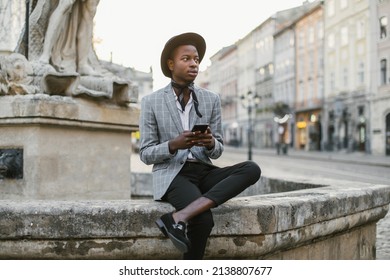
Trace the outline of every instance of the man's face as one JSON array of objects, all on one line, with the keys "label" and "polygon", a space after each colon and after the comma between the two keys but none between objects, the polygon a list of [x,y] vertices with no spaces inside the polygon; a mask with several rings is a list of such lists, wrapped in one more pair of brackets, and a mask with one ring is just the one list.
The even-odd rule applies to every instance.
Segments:
[{"label": "man's face", "polygon": [[168,59],[168,66],[172,73],[172,79],[180,84],[186,84],[194,81],[198,74],[199,66],[199,56],[196,47],[191,45],[183,45],[179,46],[173,51],[171,59]]}]

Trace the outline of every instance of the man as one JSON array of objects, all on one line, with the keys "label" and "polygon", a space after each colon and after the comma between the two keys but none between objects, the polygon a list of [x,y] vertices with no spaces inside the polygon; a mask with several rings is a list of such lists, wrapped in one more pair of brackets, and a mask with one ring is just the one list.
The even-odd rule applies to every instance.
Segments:
[{"label": "man", "polygon": [[[161,66],[163,74],[171,79],[171,83],[165,87],[143,98],[141,104],[140,133],[140,159],[147,164],[153,164],[153,177],[154,199],[168,202],[177,210],[172,213],[167,213],[155,222],[165,236],[169,237],[175,246],[183,253],[183,259],[203,259],[208,237],[214,225],[211,209],[225,202],[256,182],[260,177],[261,171],[258,165],[251,161],[240,163],[233,166],[221,168],[213,165],[210,159],[217,159],[223,153],[223,144],[221,118],[221,104],[219,95],[196,86],[193,83],[199,71],[199,65],[203,58],[206,50],[206,43],[201,35],[194,33],[184,33],[170,39],[166,44],[161,55]],[[206,124],[207,130],[192,129],[195,124]]]}]

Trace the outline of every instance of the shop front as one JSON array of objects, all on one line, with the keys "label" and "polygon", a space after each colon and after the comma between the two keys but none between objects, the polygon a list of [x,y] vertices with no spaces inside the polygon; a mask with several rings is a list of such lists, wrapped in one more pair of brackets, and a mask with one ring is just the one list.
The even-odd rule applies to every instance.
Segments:
[{"label": "shop front", "polygon": [[296,125],[295,129],[296,131],[295,148],[299,150],[314,151],[321,150],[321,133],[320,110],[311,110],[313,111],[297,112],[296,117]]}]

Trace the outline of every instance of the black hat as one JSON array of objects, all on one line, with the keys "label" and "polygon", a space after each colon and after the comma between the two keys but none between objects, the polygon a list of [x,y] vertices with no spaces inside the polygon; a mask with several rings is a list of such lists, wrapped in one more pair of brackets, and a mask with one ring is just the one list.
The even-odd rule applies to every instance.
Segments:
[{"label": "black hat", "polygon": [[173,37],[166,43],[161,55],[161,67],[163,74],[167,77],[171,78],[171,72],[167,64],[167,60],[169,59],[172,52],[176,47],[183,45],[191,45],[195,46],[198,52],[199,56],[199,62],[201,62],[204,56],[206,49],[206,44],[204,38],[198,34],[194,33],[184,33]]}]

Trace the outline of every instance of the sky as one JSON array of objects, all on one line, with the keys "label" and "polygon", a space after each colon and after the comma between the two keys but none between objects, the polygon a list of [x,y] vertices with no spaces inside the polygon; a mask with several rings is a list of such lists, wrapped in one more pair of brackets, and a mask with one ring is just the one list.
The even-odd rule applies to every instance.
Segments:
[{"label": "sky", "polygon": [[160,66],[160,56],[165,43],[173,36],[186,32],[195,32],[203,36],[207,46],[205,56],[201,64],[200,71],[204,70],[211,64],[210,58],[224,47],[231,45],[244,37],[276,12],[301,5],[305,0],[273,0],[269,1],[251,0],[196,0],[192,1],[174,0],[100,0],[95,17],[95,27],[94,36],[100,41],[95,46],[98,57],[103,60],[111,60],[115,63],[128,67],[132,67],[140,71],[149,72],[150,67],[153,67],[154,91],[169,83],[169,79],[162,74]]}]

